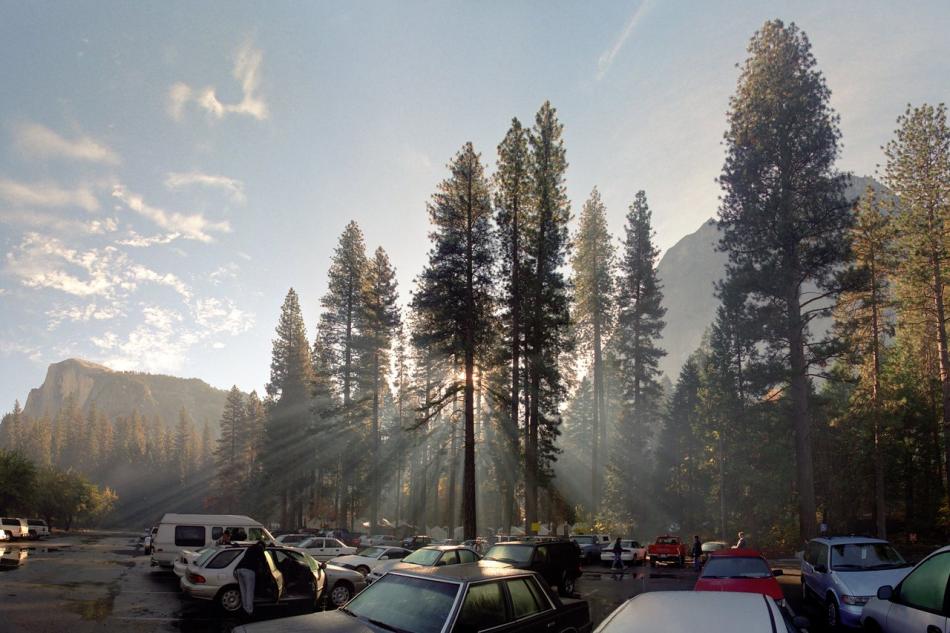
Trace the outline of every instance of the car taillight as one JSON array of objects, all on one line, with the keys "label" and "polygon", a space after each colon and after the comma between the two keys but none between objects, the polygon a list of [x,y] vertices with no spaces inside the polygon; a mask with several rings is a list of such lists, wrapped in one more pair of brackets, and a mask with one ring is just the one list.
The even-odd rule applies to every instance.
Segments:
[{"label": "car taillight", "polygon": [[195,584],[202,584],[206,583],[206,579],[202,576],[194,573],[189,573],[188,575],[189,581]]}]

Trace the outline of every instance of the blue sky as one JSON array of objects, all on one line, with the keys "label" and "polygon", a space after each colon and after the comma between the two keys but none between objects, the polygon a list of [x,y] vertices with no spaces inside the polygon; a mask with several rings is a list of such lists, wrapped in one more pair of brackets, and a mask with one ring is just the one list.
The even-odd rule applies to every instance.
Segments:
[{"label": "blue sky", "polygon": [[426,257],[426,203],[453,153],[471,139],[489,166],[513,115],[529,124],[543,100],[552,100],[565,126],[569,191],[576,211],[595,185],[602,191],[615,235],[637,189],[645,189],[654,212],[658,243],[664,250],[716,212],[724,115],[750,35],[768,18],[797,22],[808,34],[833,94],[844,137],[841,169],[872,174],[905,103],[950,101],[950,2],[663,2],[659,0],[608,2],[21,3],[0,1],[0,246],[0,407],[7,409],[42,382],[47,364],[73,355],[127,369],[200,377],[218,387],[262,388],[267,379],[271,338],[282,298],[291,285],[300,292],[310,332],[316,322],[330,254],[342,227],[353,218],[363,227],[369,247],[384,246],[397,268],[404,301]]}]

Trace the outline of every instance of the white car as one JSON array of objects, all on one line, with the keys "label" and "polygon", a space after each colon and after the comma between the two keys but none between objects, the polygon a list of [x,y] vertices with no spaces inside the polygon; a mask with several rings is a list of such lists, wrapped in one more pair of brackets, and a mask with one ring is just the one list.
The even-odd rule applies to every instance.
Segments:
[{"label": "white car", "polygon": [[325,595],[327,605],[338,609],[367,586],[366,580],[361,573],[329,563],[325,565],[326,583]]},{"label": "white car", "polygon": [[[274,579],[274,586],[255,592],[255,604],[273,604],[277,602],[301,602],[315,610],[319,607],[326,585],[326,577],[322,565],[304,552],[282,547],[268,547],[265,551],[265,557]],[[242,609],[241,594],[234,572],[249,547],[228,545],[210,547],[203,551],[200,556],[187,566],[186,572],[180,581],[180,587],[185,594],[192,598],[213,601],[225,612],[235,613]]]},{"label": "white car", "polygon": [[667,633],[692,633],[698,631],[710,633],[796,633],[809,625],[807,619],[799,617],[793,618],[770,597],[751,593],[671,591],[658,591],[642,593],[626,601],[609,615],[597,628],[594,633],[653,633],[660,631]]},{"label": "white car", "polygon": [[[645,561],[646,553],[646,548],[640,545],[637,541],[631,540],[621,540],[621,544],[623,551],[621,554],[621,561],[626,565],[634,565],[641,564]],[[600,558],[603,564],[613,564],[614,558],[613,549],[613,545],[611,544],[603,547]]]},{"label": "white car", "polygon": [[932,633],[949,633],[950,629],[946,608],[946,598],[947,580],[950,575],[950,546],[938,549],[923,560],[894,587],[889,585],[878,588],[876,596],[871,598],[863,608],[860,620],[864,630],[881,633],[901,633],[913,631]]},{"label": "white car", "polygon": [[274,540],[279,544],[291,546],[297,546],[302,542],[312,537],[312,534],[296,533],[284,534],[277,536]]},{"label": "white car", "polygon": [[397,559],[387,561],[375,566],[366,577],[368,583],[374,582],[393,569],[409,569],[421,567],[434,567],[477,562],[481,557],[473,549],[463,546],[436,546],[424,547],[416,550],[401,560]]},{"label": "white car", "polygon": [[199,550],[182,550],[174,563],[173,568],[174,573],[181,579],[187,572],[188,565],[195,561],[207,548],[203,548]]},{"label": "white car", "polygon": [[329,537],[311,537],[292,546],[296,548],[304,550],[319,561],[327,561],[342,556],[356,554],[357,548],[347,546],[337,539]]},{"label": "white car", "polygon": [[374,535],[367,537],[361,537],[360,542],[361,545],[374,545],[395,546],[399,546],[402,544],[402,540],[392,535]]},{"label": "white car", "polygon": [[4,529],[0,529],[0,541],[9,541],[10,539],[10,535]]},{"label": "white car", "polygon": [[41,539],[50,535],[50,530],[45,520],[41,519],[27,519],[28,532],[31,539]]},{"label": "white car", "polygon": [[368,546],[359,549],[354,554],[341,556],[333,559],[329,562],[339,566],[357,571],[366,576],[378,565],[388,560],[401,560],[412,552],[400,547]]},{"label": "white car", "polygon": [[11,539],[21,539],[28,538],[29,534],[29,530],[28,525],[25,519],[9,517],[2,517],[0,520],[0,528],[4,529],[9,534]]}]

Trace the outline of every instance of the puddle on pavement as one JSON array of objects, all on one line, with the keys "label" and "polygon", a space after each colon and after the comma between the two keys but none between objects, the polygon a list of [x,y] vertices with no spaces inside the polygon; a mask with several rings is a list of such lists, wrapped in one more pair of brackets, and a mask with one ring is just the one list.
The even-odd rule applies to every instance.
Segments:
[{"label": "puddle on pavement", "polygon": [[79,615],[84,620],[91,620],[100,621],[110,616],[113,612],[115,599],[119,592],[118,587],[116,583],[110,583],[107,595],[100,598],[89,600],[71,600],[66,604],[66,609]]},{"label": "puddle on pavement", "polygon": [[28,557],[28,553],[26,549],[14,548],[15,547],[0,546],[0,571],[11,571],[19,568],[24,564]]}]

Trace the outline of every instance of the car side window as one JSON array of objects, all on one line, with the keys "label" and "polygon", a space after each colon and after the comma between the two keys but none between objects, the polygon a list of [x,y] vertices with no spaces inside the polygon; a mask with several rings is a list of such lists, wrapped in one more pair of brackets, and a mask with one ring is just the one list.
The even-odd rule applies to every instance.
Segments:
[{"label": "car side window", "polygon": [[507,620],[505,600],[500,582],[486,582],[470,586],[460,612],[455,629],[456,633],[474,633],[504,624]]},{"label": "car side window", "polygon": [[527,578],[517,578],[507,582],[513,613],[513,619],[518,620],[535,614],[544,610],[536,595],[529,586]]},{"label": "car side window", "polygon": [[474,553],[468,550],[459,550],[458,553],[460,563],[470,563],[475,562],[476,558]]},{"label": "car side window", "polygon": [[223,527],[212,527],[211,536],[211,541],[217,541],[221,536],[223,532]]},{"label": "car side window", "polygon": [[386,553],[389,560],[396,560],[404,558],[408,552],[401,550],[391,550]]},{"label": "car side window", "polygon": [[449,552],[444,552],[438,564],[439,566],[448,565],[454,565],[459,563],[458,552],[456,551],[447,551]]},{"label": "car side window", "polygon": [[222,569],[228,567],[243,550],[233,549],[224,551],[216,555],[212,560],[207,563],[206,568],[211,569]]},{"label": "car side window", "polygon": [[205,527],[199,526],[177,525],[174,532],[175,544],[177,546],[192,547],[205,545],[205,536],[206,532]]},{"label": "car side window", "polygon": [[920,565],[904,579],[899,588],[899,602],[907,606],[930,612],[939,613],[944,613],[944,604],[948,581],[950,577],[950,553],[944,553],[932,557]]}]

